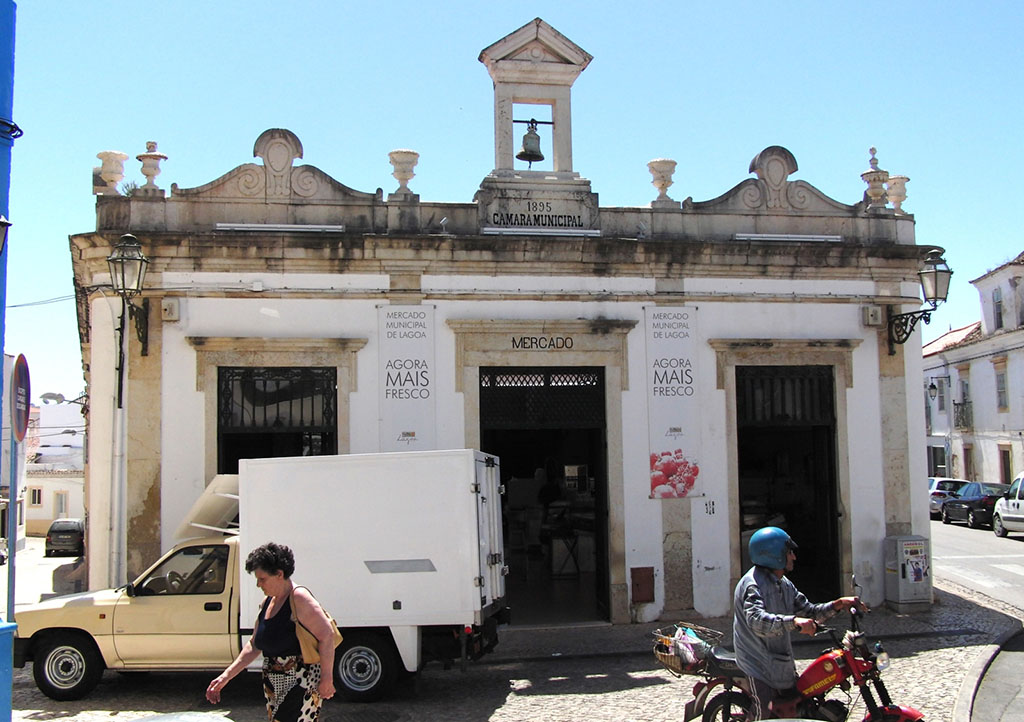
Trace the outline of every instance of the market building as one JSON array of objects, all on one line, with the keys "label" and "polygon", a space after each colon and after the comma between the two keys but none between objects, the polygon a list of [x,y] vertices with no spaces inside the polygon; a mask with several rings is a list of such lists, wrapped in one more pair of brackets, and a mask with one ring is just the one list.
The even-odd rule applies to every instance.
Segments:
[{"label": "market building", "polygon": [[[410,187],[418,154],[403,149],[389,155],[399,185],[393,193],[355,191],[313,165],[297,164],[308,152],[289,129],[269,129],[255,140],[254,158],[198,188],[156,187],[161,155],[154,144],[139,157],[148,182],[127,197],[116,192],[121,154],[107,153],[97,177],[97,229],[71,237],[82,344],[90,394],[87,472],[91,587],[102,586],[139,571],[167,547],[186,512],[216,474],[236,471],[238,458],[474,447],[501,457],[509,596],[516,621],[651,620],[678,609],[719,616],[730,609],[732,587],[745,568],[745,541],[754,528],[775,522],[803,541],[796,581],[821,596],[849,590],[853,572],[872,604],[884,596],[883,537],[926,533],[920,341],[890,344],[889,315],[920,306],[918,273],[931,246],[916,246],[913,216],[901,210],[903,178],[881,171],[872,153],[865,197],[845,205],[794,176],[797,160],[782,146],[751,150],[750,169],[737,169],[738,184],[709,201],[673,200],[668,194],[675,162],[661,158],[649,163],[658,196],[643,207],[601,207],[594,184],[572,164],[571,87],[592,56],[538,18],[481,51],[480,58],[494,82],[494,167],[472,199],[424,201]],[[143,289],[127,311],[112,290],[107,258],[130,232],[149,261]],[[551,158],[542,163],[534,136],[550,138]],[[531,106],[547,107],[551,121],[531,124]],[[123,362],[119,362],[118,329],[126,318]]]}]

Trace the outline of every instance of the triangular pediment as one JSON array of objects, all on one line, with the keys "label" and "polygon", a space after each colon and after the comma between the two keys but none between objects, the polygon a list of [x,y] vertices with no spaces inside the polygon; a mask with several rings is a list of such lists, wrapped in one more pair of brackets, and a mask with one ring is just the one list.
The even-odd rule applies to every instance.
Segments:
[{"label": "triangular pediment", "polygon": [[479,60],[485,64],[493,77],[497,72],[525,65],[560,65],[572,70],[573,75],[578,75],[592,61],[592,56],[541,19],[535,19],[481,51]]}]

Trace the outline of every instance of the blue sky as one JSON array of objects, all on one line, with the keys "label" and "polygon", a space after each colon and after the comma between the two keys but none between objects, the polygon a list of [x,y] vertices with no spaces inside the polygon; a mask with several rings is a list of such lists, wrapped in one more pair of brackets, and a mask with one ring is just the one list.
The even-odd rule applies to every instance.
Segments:
[{"label": "blue sky", "polygon": [[157,181],[161,188],[199,186],[252,159],[253,141],[268,127],[288,127],[304,144],[304,159],[353,189],[394,191],[387,151],[408,147],[422,154],[410,187],[425,200],[470,202],[480,181],[493,167],[492,85],[478,52],[538,15],[595,57],[573,87],[574,169],[590,180],[603,206],[642,206],[657,196],[645,163],[659,156],[679,161],[670,196],[707,201],[745,179],[750,159],[769,144],[788,147],[801,167],[795,175],[845,204],[861,199],[869,147],[876,146],[881,168],[911,177],[904,209],[916,215],[918,243],[944,247],[954,274],[950,300],[924,329],[925,341],[978,318],[978,295],[968,282],[1024,251],[1014,218],[1024,169],[1021,16],[1020,3],[632,2],[437,3],[396,1],[384,3],[179,0],[175,2],[22,0],[18,7],[13,118],[26,134],[15,142],[12,160],[6,354],[25,353],[31,367],[33,395],[52,390],[73,398],[83,387],[67,236],[96,228],[90,176],[100,150],[128,152],[125,180],[144,181],[135,158],[151,139],[169,156]]}]

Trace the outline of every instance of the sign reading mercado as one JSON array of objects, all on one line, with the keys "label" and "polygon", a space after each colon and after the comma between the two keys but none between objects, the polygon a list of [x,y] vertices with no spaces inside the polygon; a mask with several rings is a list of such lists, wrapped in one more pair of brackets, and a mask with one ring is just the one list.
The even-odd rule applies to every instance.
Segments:
[{"label": "sign reading mercado", "polygon": [[696,493],[700,469],[697,457],[700,447],[699,407],[696,391],[696,306],[644,307],[647,356],[647,381],[650,466],[650,498],[681,498]]},{"label": "sign reading mercado", "polygon": [[379,337],[379,362],[380,414],[379,437],[381,452],[436,449],[435,377],[434,340],[434,306],[418,305],[403,306],[387,305],[378,307]]}]

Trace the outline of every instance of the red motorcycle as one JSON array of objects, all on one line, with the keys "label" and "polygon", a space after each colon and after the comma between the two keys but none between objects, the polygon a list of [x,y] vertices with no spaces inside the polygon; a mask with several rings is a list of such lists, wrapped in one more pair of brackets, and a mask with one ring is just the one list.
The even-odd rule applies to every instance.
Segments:
[{"label": "red motorcycle", "polygon": [[[861,722],[917,722],[923,719],[923,714],[912,708],[893,704],[880,675],[889,665],[889,658],[879,641],[870,647],[860,625],[863,613],[852,607],[850,628],[840,641],[834,628],[818,628],[831,634],[833,645],[810,664],[798,678],[793,695],[777,700],[771,708],[775,717],[825,720],[829,722],[844,722],[848,717],[851,701],[850,688],[856,685],[868,711]],[[751,703],[746,677],[736,664],[734,653],[716,646],[706,648],[700,664],[681,671],[704,677],[693,688],[694,699],[685,705],[684,719],[688,722],[700,716],[703,722],[744,722]],[[837,688],[846,694],[846,700],[825,697],[828,693]],[[710,695],[719,687],[723,688],[714,697]]]}]

